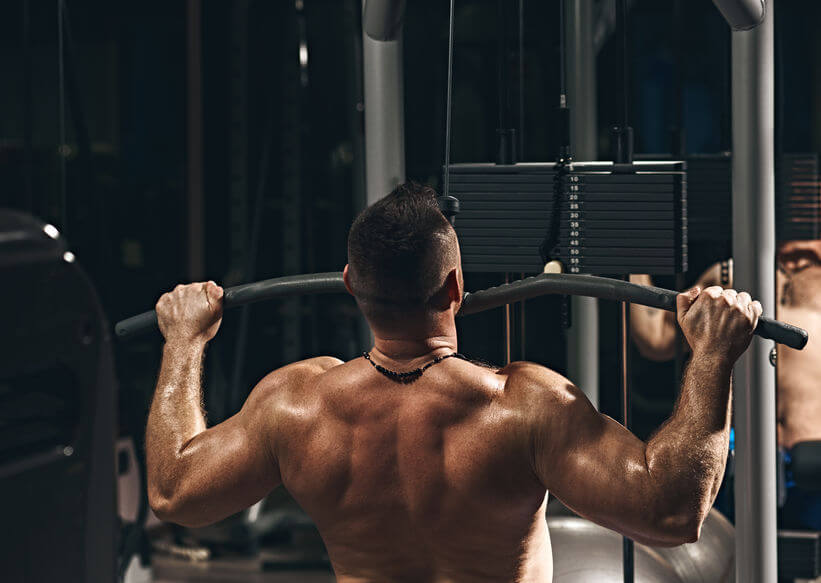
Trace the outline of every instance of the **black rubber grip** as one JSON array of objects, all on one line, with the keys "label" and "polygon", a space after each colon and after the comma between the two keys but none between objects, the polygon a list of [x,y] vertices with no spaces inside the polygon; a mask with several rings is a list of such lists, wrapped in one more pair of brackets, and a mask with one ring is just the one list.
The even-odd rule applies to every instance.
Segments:
[{"label": "black rubber grip", "polygon": [[[510,303],[540,296],[553,294],[586,296],[616,301],[624,301],[675,312],[677,292],[661,288],[634,284],[615,279],[586,275],[564,274],[542,274],[488,289],[466,294],[459,315],[470,315]],[[346,292],[340,271],[314,274],[281,277],[225,289],[224,304],[225,309],[284,296]],[[803,329],[761,316],[755,334],[800,350],[806,345],[808,338],[807,332]],[[157,314],[152,310],[118,322],[115,326],[115,333],[122,340],[157,328]]]},{"label": "black rubber grip", "polygon": [[[562,274],[542,274],[466,295],[459,315],[468,315],[504,305],[508,303],[550,294],[575,295],[586,296],[616,301],[624,301],[675,312],[677,292],[661,288],[639,285],[608,278],[586,275]],[[808,333],[800,328],[765,317],[761,317],[754,333],[760,336],[799,350],[805,346],[808,340]]]},{"label": "black rubber grip", "polygon": [[[285,296],[318,294],[327,293],[341,293],[346,291],[341,272],[322,273],[280,277],[242,285],[229,288],[225,290],[223,301],[224,309]],[[151,310],[118,322],[115,326],[115,333],[120,339],[125,339],[157,329],[158,325],[156,312]]]}]

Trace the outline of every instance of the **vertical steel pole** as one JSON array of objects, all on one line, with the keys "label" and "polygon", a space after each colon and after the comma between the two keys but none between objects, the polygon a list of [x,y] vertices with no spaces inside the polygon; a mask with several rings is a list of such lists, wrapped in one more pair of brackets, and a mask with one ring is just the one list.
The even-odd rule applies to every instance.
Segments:
[{"label": "vertical steel pole", "polygon": [[[762,24],[753,30],[732,32],[733,228],[733,250],[736,285],[761,301],[767,316],[774,316],[774,75],[773,0],[767,2],[767,14]],[[761,583],[775,581],[777,576],[776,533],[776,473],[775,386],[774,371],[768,361],[769,343],[755,337],[750,348],[736,364],[734,397],[736,444],[735,466],[736,542],[736,582]]]},{"label": "vertical steel pole", "polygon": [[[363,24],[362,41],[365,129],[365,179],[366,205],[370,205],[387,195],[390,191],[405,180],[403,71],[401,19],[394,40],[376,40],[368,35]],[[360,318],[360,337],[363,345],[370,345],[373,341],[371,332],[364,318]],[[399,5],[402,0],[376,0],[382,4],[389,2]],[[364,24],[366,4],[375,0],[362,0]]]},{"label": "vertical steel pole", "polygon": [[[597,130],[596,85],[596,58],[593,34],[593,0],[566,0],[566,27],[567,57],[566,70],[572,73],[568,77],[567,89],[568,105],[570,109],[571,142],[575,149],[574,157],[578,160],[595,160],[597,156],[596,139]],[[570,379],[581,388],[593,404],[598,407],[599,395],[599,348],[598,303],[597,299],[574,296],[571,300],[573,322],[568,332],[568,372]]]},{"label": "vertical steel pole", "polygon": [[[386,195],[396,186],[405,181],[404,120],[402,48],[401,28],[394,40],[376,40],[368,35],[363,26],[363,43],[366,179],[367,205],[372,204]],[[363,0],[363,12],[367,2],[375,0]],[[392,0],[398,5],[401,0]]]}]

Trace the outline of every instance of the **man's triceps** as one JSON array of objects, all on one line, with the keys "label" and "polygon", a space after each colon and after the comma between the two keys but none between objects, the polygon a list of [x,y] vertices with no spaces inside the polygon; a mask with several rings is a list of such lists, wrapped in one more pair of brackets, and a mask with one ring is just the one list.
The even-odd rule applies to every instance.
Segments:
[{"label": "man's triceps", "polygon": [[553,386],[532,408],[542,410],[541,419],[536,420],[533,443],[536,471],[543,485],[572,510],[596,523],[615,530],[646,544],[661,545],[679,544],[693,539],[687,517],[666,503],[667,497],[662,490],[664,472],[651,472],[646,444],[614,420],[598,412],[580,390],[565,379],[563,385]]}]

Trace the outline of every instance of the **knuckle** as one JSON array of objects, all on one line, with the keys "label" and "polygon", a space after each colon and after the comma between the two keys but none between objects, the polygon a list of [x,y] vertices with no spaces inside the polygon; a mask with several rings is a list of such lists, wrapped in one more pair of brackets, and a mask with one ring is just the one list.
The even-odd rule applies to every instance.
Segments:
[{"label": "knuckle", "polygon": [[716,286],[712,286],[708,288],[704,292],[710,299],[715,300],[719,299],[722,295],[722,288]]}]

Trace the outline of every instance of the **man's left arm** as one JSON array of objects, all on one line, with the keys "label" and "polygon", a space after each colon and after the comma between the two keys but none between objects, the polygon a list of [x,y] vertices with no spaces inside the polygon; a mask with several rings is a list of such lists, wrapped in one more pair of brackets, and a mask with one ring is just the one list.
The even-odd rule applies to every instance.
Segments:
[{"label": "man's left arm", "polygon": [[211,282],[177,287],[173,292],[163,295],[156,307],[160,328],[166,340],[161,367],[146,429],[147,483],[150,504],[159,518],[192,527],[210,524],[248,507],[262,498],[281,482],[274,449],[275,431],[277,424],[278,402],[294,383],[305,383],[306,377],[322,371],[310,361],[289,365],[268,375],[254,388],[240,412],[219,424],[208,429],[202,407],[201,380],[205,347],[217,332],[221,321],[223,290]]}]

